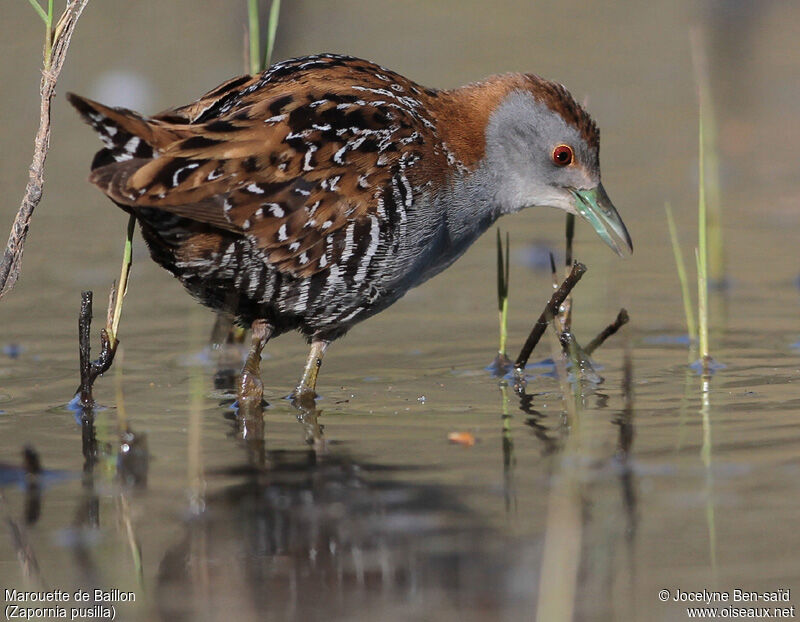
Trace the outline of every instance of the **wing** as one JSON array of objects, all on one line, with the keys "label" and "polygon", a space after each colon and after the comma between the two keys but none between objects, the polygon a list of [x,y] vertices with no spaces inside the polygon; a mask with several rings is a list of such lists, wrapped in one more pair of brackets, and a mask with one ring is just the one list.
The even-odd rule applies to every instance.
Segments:
[{"label": "wing", "polygon": [[[335,56],[309,57],[277,65],[261,76],[232,79],[191,105],[160,113],[149,123],[174,139],[157,144],[153,158],[131,158],[96,168],[90,178],[114,200],[130,207],[153,207],[246,236],[280,272],[307,277],[331,265],[333,240],[342,248],[349,223],[368,231],[376,220],[390,223],[395,215],[385,208],[399,202],[392,189],[402,186],[401,204],[411,205],[414,170],[424,158],[427,167],[443,156],[436,148],[435,126],[424,114],[423,91],[407,79],[367,62]],[[140,132],[139,126],[125,129],[133,133]]]}]

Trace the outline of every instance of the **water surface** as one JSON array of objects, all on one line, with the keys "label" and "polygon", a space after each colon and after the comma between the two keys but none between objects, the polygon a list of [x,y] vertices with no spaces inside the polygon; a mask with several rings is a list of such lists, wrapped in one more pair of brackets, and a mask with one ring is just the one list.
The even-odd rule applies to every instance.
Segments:
[{"label": "water surface", "polygon": [[[121,619],[429,620],[540,619],[683,620],[684,607],[658,601],[658,590],[799,590],[800,432],[796,384],[800,367],[798,311],[796,123],[800,60],[792,51],[800,13],[795,5],[775,2],[641,3],[504,4],[487,15],[483,3],[442,2],[376,9],[374,3],[345,2],[332,14],[307,1],[287,6],[276,53],[281,57],[320,51],[346,52],[377,60],[426,84],[449,87],[504,70],[531,70],[561,81],[589,105],[602,130],[604,183],[635,239],[635,256],[620,262],[584,225],[578,228],[577,257],[590,267],[575,293],[575,330],[585,344],[625,306],[633,321],[594,355],[604,383],[584,390],[571,416],[557,375],[536,369],[523,400],[485,371],[496,350],[494,235],[484,236],[456,265],[330,347],[320,378],[317,411],[298,412],[283,398],[299,377],[307,346],[291,334],[269,345],[262,369],[269,405],[260,421],[239,421],[214,383],[214,357],[205,347],[214,318],[148,259],[140,241],[122,323],[122,348],[112,370],[96,383],[95,446],[67,405],[78,383],[76,325],[81,289],[95,289],[97,317],[102,318],[107,286],[116,277],[126,217],[84,182],[95,139],[58,98],[45,198],[35,216],[18,288],[0,303],[0,507],[6,529],[0,539],[0,589],[116,589],[135,593],[135,603],[115,603]],[[186,101],[240,71],[242,8],[232,15],[229,3],[168,3],[153,16],[145,3],[89,4],[59,87],[101,98],[105,92],[149,111]],[[695,234],[697,117],[687,30],[696,23],[706,27],[718,110],[729,289],[712,297],[712,352],[726,366],[706,382],[689,369],[682,306],[662,205],[673,203],[688,262]],[[36,119],[38,24],[25,2],[4,5],[0,29],[4,119],[0,131],[4,155],[0,176],[7,223],[22,192]],[[515,355],[550,291],[550,275],[530,268],[533,244],[561,248],[562,214],[530,210],[499,222],[512,236],[510,350]],[[23,445],[34,446],[47,472],[32,490],[19,470]],[[622,390],[626,347],[632,360],[633,405],[627,409]],[[449,444],[451,431],[474,434],[475,446]],[[539,361],[552,354],[549,336],[533,356]]]}]

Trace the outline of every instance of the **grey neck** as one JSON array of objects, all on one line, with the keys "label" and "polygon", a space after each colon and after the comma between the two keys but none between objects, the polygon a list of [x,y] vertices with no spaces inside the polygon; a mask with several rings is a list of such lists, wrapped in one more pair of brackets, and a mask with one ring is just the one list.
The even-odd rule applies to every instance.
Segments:
[{"label": "grey neck", "polygon": [[420,202],[420,207],[428,205],[421,210],[429,212],[423,217],[419,213],[414,223],[422,228],[418,231],[409,231],[411,244],[415,248],[411,255],[417,260],[413,262],[417,266],[412,272],[415,285],[428,280],[449,266],[465,252],[473,242],[493,224],[502,213],[496,205],[495,197],[489,189],[495,187],[491,182],[488,168],[481,166],[474,171],[457,176],[439,193]]},{"label": "grey neck", "polygon": [[402,233],[400,245],[383,275],[383,286],[397,297],[407,290],[431,278],[449,266],[465,252],[473,242],[493,224],[502,212],[496,205],[496,198],[489,189],[497,186],[491,182],[488,168],[480,165],[476,170],[453,177],[449,183],[436,194],[423,192],[415,201],[413,218],[409,219]]},{"label": "grey neck", "polygon": [[455,179],[447,189],[439,198],[439,206],[444,216],[444,224],[451,244],[459,256],[483,233],[493,224],[502,213],[497,198],[491,189],[498,187],[488,167],[483,162],[475,170]]}]

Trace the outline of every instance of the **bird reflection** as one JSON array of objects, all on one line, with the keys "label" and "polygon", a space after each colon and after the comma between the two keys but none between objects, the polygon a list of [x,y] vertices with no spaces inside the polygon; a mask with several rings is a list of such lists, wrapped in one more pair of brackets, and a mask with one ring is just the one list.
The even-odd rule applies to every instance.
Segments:
[{"label": "bird reflection", "polygon": [[[307,619],[375,608],[382,619],[401,617],[423,606],[431,594],[452,594],[477,606],[500,606],[502,577],[492,560],[496,553],[489,553],[490,532],[447,489],[400,481],[401,470],[357,461],[338,451],[319,451],[322,435],[315,409],[297,415],[307,432],[307,450],[265,450],[263,468],[248,467],[231,469],[216,475],[241,477],[241,481],[207,497],[205,512],[186,523],[184,537],[164,554],[158,572],[158,605],[162,616],[171,620],[222,619],[234,609],[238,619]],[[388,614],[396,607],[397,615]]]}]

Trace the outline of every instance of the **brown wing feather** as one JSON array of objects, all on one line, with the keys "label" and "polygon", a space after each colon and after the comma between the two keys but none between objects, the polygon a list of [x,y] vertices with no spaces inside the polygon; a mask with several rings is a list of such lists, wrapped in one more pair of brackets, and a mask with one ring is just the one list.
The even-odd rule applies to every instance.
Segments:
[{"label": "brown wing feather", "polygon": [[[263,76],[238,78],[221,85],[196,102],[146,120],[128,111],[107,109],[103,112],[121,125],[135,126],[137,135],[160,132],[154,159],[109,165],[114,171],[97,170],[91,179],[116,201],[132,207],[153,207],[247,236],[278,270],[297,276],[308,276],[326,268],[328,261],[321,261],[328,239],[352,223],[362,224],[379,213],[379,203],[386,192],[391,192],[392,179],[421,158],[422,149],[434,145],[433,124],[424,116],[420,90],[412,82],[368,62],[324,57],[320,60],[305,60],[306,69],[276,65]],[[374,73],[384,77],[386,88],[375,88]],[[427,161],[445,157],[437,151]],[[159,138],[168,134],[174,138],[168,142]]]},{"label": "brown wing feather", "polygon": [[153,116],[153,119],[179,124],[188,123],[193,123],[204,113],[219,103],[227,97],[233,97],[250,83],[255,82],[258,78],[253,76],[243,75],[229,80],[221,84],[188,105],[168,109]]}]

